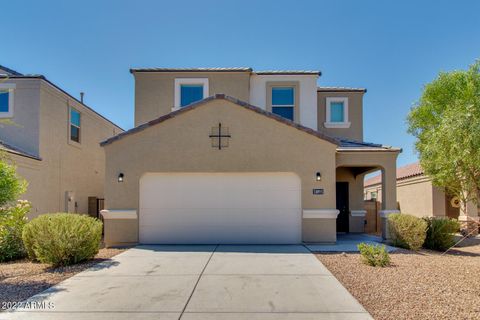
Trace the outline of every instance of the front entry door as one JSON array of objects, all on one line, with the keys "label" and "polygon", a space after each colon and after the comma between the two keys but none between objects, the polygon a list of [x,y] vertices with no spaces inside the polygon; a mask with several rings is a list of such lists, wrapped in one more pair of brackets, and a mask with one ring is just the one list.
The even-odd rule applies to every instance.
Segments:
[{"label": "front entry door", "polygon": [[336,182],[336,208],[340,211],[337,220],[336,224],[337,228],[337,232],[349,232],[349,186],[348,182]]}]

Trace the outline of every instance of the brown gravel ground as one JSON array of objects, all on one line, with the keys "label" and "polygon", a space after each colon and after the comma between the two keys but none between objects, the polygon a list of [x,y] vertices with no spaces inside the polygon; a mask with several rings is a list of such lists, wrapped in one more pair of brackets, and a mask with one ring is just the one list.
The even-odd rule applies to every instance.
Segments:
[{"label": "brown gravel ground", "polygon": [[17,302],[22,301],[84,270],[99,262],[104,261],[124,251],[126,249],[108,249],[102,248],[93,260],[66,267],[51,268],[48,264],[33,263],[28,260],[21,260],[5,263],[0,263],[0,306],[5,302]]},{"label": "brown gravel ground", "polygon": [[316,254],[319,259],[359,301],[370,313],[376,319],[480,319],[480,238],[467,240],[461,248],[457,248],[444,255],[433,251],[423,250],[417,253],[402,249],[390,254],[392,265],[385,268],[371,267],[361,263],[359,254]]}]

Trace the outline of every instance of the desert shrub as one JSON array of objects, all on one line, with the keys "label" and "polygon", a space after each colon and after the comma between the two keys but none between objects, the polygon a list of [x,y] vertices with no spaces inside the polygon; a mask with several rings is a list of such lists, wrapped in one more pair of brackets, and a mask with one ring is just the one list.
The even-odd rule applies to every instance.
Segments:
[{"label": "desert shrub", "polygon": [[25,257],[25,250],[22,239],[22,232],[27,220],[26,216],[30,210],[31,207],[29,202],[24,200],[19,200],[16,206],[6,207],[0,208],[0,262],[3,262],[18,259]]},{"label": "desert shrub", "polygon": [[425,242],[424,247],[429,249],[436,250],[445,250],[449,248],[454,245],[454,234],[459,231],[460,225],[457,220],[446,218],[424,218],[427,224],[427,229]]},{"label": "desert shrub", "polygon": [[390,265],[390,258],[385,246],[383,245],[370,245],[365,243],[361,243],[357,246],[359,250],[362,258],[362,262],[366,264],[371,266],[375,266],[384,267]]},{"label": "desert shrub", "polygon": [[395,246],[413,250],[419,250],[422,246],[425,240],[426,236],[427,223],[421,218],[406,214],[391,214],[388,218],[388,225],[393,244]]},{"label": "desert shrub", "polygon": [[29,222],[25,227],[23,233],[23,241],[28,255],[30,259],[57,266],[71,265],[94,257],[98,253],[102,231],[102,223],[97,219],[84,215],[65,213],[57,213],[53,214],[45,214],[38,217]]}]

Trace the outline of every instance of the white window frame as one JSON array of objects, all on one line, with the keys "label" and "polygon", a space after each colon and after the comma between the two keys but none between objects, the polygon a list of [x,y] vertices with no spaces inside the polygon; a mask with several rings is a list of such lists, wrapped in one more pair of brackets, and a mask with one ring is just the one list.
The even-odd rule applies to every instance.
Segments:
[{"label": "white window frame", "polygon": [[[77,108],[70,106],[69,105],[68,112],[68,141],[70,144],[78,146],[81,145],[82,141],[82,136],[83,132],[82,127],[82,114]],[[80,117],[80,126],[78,127],[76,125],[72,124],[71,114],[72,110],[74,110],[79,113]],[[71,127],[72,125],[78,128],[79,129],[79,141],[72,140],[71,133]]]},{"label": "white window frame", "polygon": [[0,118],[13,118],[14,114],[14,92],[16,88],[16,84],[8,83],[2,83],[4,84],[0,84],[0,90],[4,91],[8,91],[9,95],[8,108],[8,112],[0,112]]},{"label": "white window frame", "polygon": [[181,85],[202,85],[203,87],[203,99],[207,98],[209,95],[209,83],[208,78],[176,78],[175,81],[174,104],[174,108],[173,106],[172,111],[179,110],[181,107]]},{"label": "white window frame", "polygon": [[[349,121],[348,114],[348,98],[346,97],[327,97],[326,100],[326,120],[324,124],[325,128],[348,128],[352,125]],[[331,122],[331,105],[332,103],[336,103],[339,102],[343,103],[344,107],[344,121],[342,122]]]}]

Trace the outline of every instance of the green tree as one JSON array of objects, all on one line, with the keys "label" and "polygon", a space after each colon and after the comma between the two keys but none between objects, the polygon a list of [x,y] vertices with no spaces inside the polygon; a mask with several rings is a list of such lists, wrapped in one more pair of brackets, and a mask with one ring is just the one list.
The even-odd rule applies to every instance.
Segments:
[{"label": "green tree", "polygon": [[16,167],[13,165],[8,163],[6,157],[4,153],[0,153],[0,207],[2,207],[9,204],[16,200],[20,195],[26,191],[27,186],[27,182],[19,177],[16,173]]},{"label": "green tree", "polygon": [[468,201],[478,202],[478,191],[480,187],[480,59],[466,70],[440,73],[436,79],[425,86],[423,93],[419,101],[411,110],[408,116],[409,132],[416,137],[415,147],[419,154],[421,165],[427,175],[431,177],[434,186],[443,187],[449,193],[459,198],[464,209]]}]

